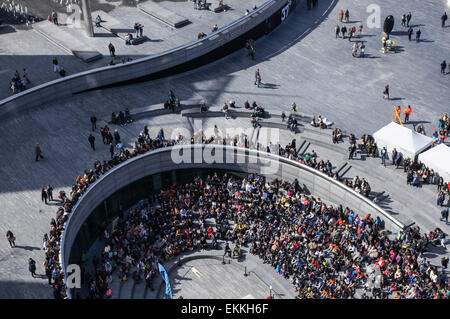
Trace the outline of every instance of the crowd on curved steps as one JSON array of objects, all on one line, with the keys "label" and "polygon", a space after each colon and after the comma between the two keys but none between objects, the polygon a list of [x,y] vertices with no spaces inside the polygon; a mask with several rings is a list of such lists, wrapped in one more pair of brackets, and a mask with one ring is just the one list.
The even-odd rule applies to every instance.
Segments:
[{"label": "crowd on curved steps", "polygon": [[[152,150],[160,148],[188,142],[184,137],[179,134],[172,140],[165,139],[163,129],[160,130],[156,138],[150,138],[148,127],[146,125],[140,134],[132,150],[122,148],[113,153],[111,159],[101,162],[96,159],[93,169],[87,170],[81,175],[77,177],[76,182],[72,187],[69,199],[62,190],[59,195],[63,202],[62,206],[58,210],[55,219],[52,219],[50,232],[44,236],[45,253],[46,257],[45,266],[48,270],[53,272],[53,277],[54,281],[53,285],[55,298],[65,298],[66,294],[63,280],[64,276],[59,261],[59,250],[65,223],[70,215],[72,208],[89,186],[109,170],[128,159]],[[338,175],[332,172],[332,167],[330,161],[317,161],[314,153],[301,156],[297,153],[295,146],[295,140],[283,148],[278,145],[279,155],[296,160],[311,167],[318,169],[336,179],[340,179]],[[237,136],[230,138],[220,138],[215,133],[211,138],[207,139],[202,131],[198,131],[192,136],[190,142],[193,143],[216,143],[251,148],[264,149],[259,143],[255,145],[248,141],[245,135]],[[370,191],[370,187],[366,181],[363,186],[360,179],[359,182],[351,187],[367,195]],[[276,152],[276,148],[270,144],[266,146],[266,151],[271,152]]]},{"label": "crowd on curved steps", "polygon": [[[290,280],[301,298],[324,298],[343,299],[355,297],[356,290],[371,287],[368,266],[379,267],[380,279],[379,287],[374,287],[359,295],[363,298],[448,298],[449,293],[445,275],[424,259],[423,254],[427,246],[427,237],[421,236],[418,228],[410,229],[405,236],[391,240],[382,230],[382,220],[368,216],[360,216],[351,209],[327,205],[317,198],[303,194],[298,182],[289,183],[277,180],[267,184],[264,177],[252,174],[243,179],[225,174],[221,176],[215,174],[204,179],[197,178],[193,182],[183,185],[175,185],[157,194],[157,201],[161,206],[142,205],[119,219],[117,225],[111,233],[105,232],[106,248],[97,263],[98,272],[90,282],[90,298],[106,298],[112,293],[107,289],[112,280],[112,273],[116,270],[121,279],[146,280],[149,287],[157,272],[157,263],[166,261],[184,252],[216,245],[217,240],[231,241],[241,246],[250,246],[250,253],[260,257],[264,263],[270,263],[280,275]],[[207,225],[207,219],[213,219],[213,225]],[[129,269],[137,269],[133,274]]]}]

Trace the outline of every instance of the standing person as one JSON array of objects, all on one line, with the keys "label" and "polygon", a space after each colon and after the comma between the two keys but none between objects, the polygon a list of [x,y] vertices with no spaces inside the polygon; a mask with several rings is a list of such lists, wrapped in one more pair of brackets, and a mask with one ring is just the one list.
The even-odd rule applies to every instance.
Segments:
[{"label": "standing person", "polygon": [[111,42],[108,46],[110,54],[110,56],[114,58],[115,56],[115,48],[113,44]]},{"label": "standing person", "polygon": [[39,158],[43,159],[42,152],[40,148],[40,147],[39,143],[36,143],[34,147],[35,151],[36,158],[35,161],[39,161]]},{"label": "standing person", "polygon": [[419,28],[416,32],[416,42],[419,42],[420,40],[420,38],[421,32]]},{"label": "standing person", "polygon": [[354,154],[356,150],[356,144],[354,143],[353,142],[349,148],[349,155],[348,159],[351,160],[349,159],[353,159]]},{"label": "standing person", "polygon": [[344,24],[341,28],[341,31],[343,39],[345,39],[345,34],[347,31],[347,29],[345,25]]},{"label": "standing person", "polygon": [[96,127],[96,122],[97,120],[95,116],[93,114],[90,118],[90,119],[92,126],[92,131],[95,131]]},{"label": "standing person", "polygon": [[360,24],[359,27],[359,35],[361,38],[363,29],[363,24]]},{"label": "standing person", "polygon": [[384,93],[384,97],[385,99],[389,99],[389,85],[386,85],[385,88],[384,92],[382,93]]},{"label": "standing person", "polygon": [[88,138],[88,140],[92,149],[95,151],[95,138],[91,133]]},{"label": "standing person", "polygon": [[49,183],[46,189],[47,195],[49,201],[53,201],[53,194],[52,196],[53,189],[51,185]]},{"label": "standing person", "polygon": [[382,163],[380,164],[384,165],[385,168],[386,166],[386,162],[387,152],[386,147],[383,147],[381,151],[380,152]]},{"label": "standing person", "polygon": [[411,114],[412,110],[410,106],[411,105],[408,105],[404,112],[405,114],[404,122],[407,123],[409,122],[409,118]]},{"label": "standing person", "polygon": [[143,27],[145,27],[141,24],[139,24],[139,36],[142,37],[143,35]]},{"label": "standing person", "polygon": [[350,43],[352,36],[353,38],[353,28],[349,28],[349,38],[348,39]]},{"label": "standing person", "polygon": [[441,63],[441,73],[444,74],[445,74],[445,70],[447,66],[447,64],[445,60]]},{"label": "standing person", "polygon": [[441,264],[443,268],[443,269],[447,269],[449,260],[449,257],[447,256],[443,257],[441,260]]},{"label": "standing person", "polygon": [[30,257],[28,262],[29,268],[29,270],[33,278],[35,278],[36,274],[35,271],[36,273],[36,262],[31,258]]},{"label": "standing person", "polygon": [[25,80],[26,78],[26,82],[28,82],[29,84],[30,81],[28,77],[28,73],[26,69],[24,67],[23,70],[23,77],[21,77]]},{"label": "standing person", "polygon": [[261,83],[261,78],[259,70],[259,67],[255,72],[255,80],[254,85],[257,85],[259,87]]},{"label": "standing person", "polygon": [[10,245],[11,248],[14,248],[15,246],[15,241],[16,239],[13,233],[9,230],[8,230],[6,234],[6,236]]},{"label": "standing person", "polygon": [[412,16],[411,12],[408,12],[407,17],[406,15],[407,21],[406,26],[409,27],[409,24]]},{"label": "standing person", "polygon": [[445,25],[445,24],[448,18],[446,12],[444,12],[443,16],[441,17],[442,25],[441,25],[444,29]]},{"label": "standing person", "polygon": [[296,113],[298,111],[298,107],[294,101],[292,104],[292,111]]},{"label": "standing person", "polygon": [[110,149],[111,159],[113,157],[114,153],[114,148],[115,150],[113,143],[111,142],[109,143],[110,147]]},{"label": "standing person", "polygon": [[406,27],[406,19],[407,19],[405,14],[403,14],[401,20],[401,25],[405,27]]},{"label": "standing person", "polygon": [[360,47],[361,57],[364,58],[365,54],[365,47],[364,42],[362,42]]},{"label": "standing person", "polygon": [[336,25],[335,30],[335,34],[337,39],[338,38],[340,33],[340,29],[339,25]]},{"label": "standing person", "polygon": [[120,143],[121,140],[120,135],[117,129],[115,129],[114,133],[114,137],[116,145],[119,143]]},{"label": "standing person", "polygon": [[44,201],[46,205],[47,203],[47,199],[48,197],[47,192],[45,187],[44,186],[41,190],[41,199],[43,203]]},{"label": "standing person", "polygon": [[58,61],[56,57],[54,57],[52,62],[53,66],[53,70],[55,73],[60,71],[60,67]]},{"label": "standing person", "polygon": [[413,29],[410,27],[409,26],[408,33],[408,38],[410,42],[411,40],[411,38],[413,33]]},{"label": "standing person", "polygon": [[347,9],[345,13],[345,19],[348,24],[349,22],[349,10]]},{"label": "standing person", "polygon": [[342,9],[339,13],[339,22],[343,23],[341,22],[343,22],[344,13]]},{"label": "standing person", "polygon": [[52,285],[51,278],[52,280],[52,270],[48,264],[46,264],[45,267],[45,273],[48,279],[49,286],[50,285]]},{"label": "standing person", "polygon": [[137,22],[135,22],[134,26],[135,34],[135,38],[138,38],[139,34],[139,23]]},{"label": "standing person", "polygon": [[58,25],[58,20],[57,13],[54,11],[52,11],[52,19],[54,23],[54,24]]},{"label": "standing person", "polygon": [[231,251],[232,253],[230,246],[229,248],[229,244],[230,243],[226,242],[226,245],[224,249],[224,254],[223,256],[227,255],[227,253],[230,258],[231,258]]}]

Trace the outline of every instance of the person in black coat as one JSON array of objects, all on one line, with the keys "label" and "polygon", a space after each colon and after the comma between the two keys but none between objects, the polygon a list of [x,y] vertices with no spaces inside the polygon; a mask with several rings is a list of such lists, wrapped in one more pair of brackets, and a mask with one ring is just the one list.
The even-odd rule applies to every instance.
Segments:
[{"label": "person in black coat", "polygon": [[29,270],[33,278],[35,278],[36,274],[35,271],[36,273],[36,262],[31,258],[29,258],[29,263],[28,261],[29,266]]},{"label": "person in black coat", "polygon": [[15,237],[13,233],[9,230],[8,230],[6,234],[6,236],[11,247],[12,248],[16,247],[15,246]]},{"label": "person in black coat", "polygon": [[95,151],[95,138],[91,133],[88,138],[88,140],[92,149]]}]

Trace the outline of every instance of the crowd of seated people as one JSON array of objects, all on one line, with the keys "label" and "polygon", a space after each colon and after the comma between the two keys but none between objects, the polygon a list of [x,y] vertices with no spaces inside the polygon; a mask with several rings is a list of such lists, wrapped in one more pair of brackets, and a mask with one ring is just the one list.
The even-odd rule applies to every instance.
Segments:
[{"label": "crowd of seated people", "polygon": [[[160,191],[155,200],[160,207],[143,202],[121,218],[111,233],[105,232],[106,246],[97,267],[103,276],[95,280],[103,283],[112,281],[109,277],[116,269],[119,280],[140,280],[144,277],[149,288],[153,289],[152,281],[157,273],[157,262],[167,261],[183,252],[198,249],[217,247],[217,240],[234,242],[233,257],[242,255],[242,247],[249,247],[249,252],[272,266],[276,272],[291,282],[301,298],[331,299],[364,298],[448,298],[449,292],[445,274],[422,256],[430,242],[439,241],[442,231],[437,229],[429,234],[421,235],[418,227],[400,233],[392,240],[383,230],[383,222],[379,217],[373,218],[370,214],[361,216],[347,207],[327,205],[318,198],[304,194],[297,180],[292,183],[276,180],[268,184],[263,176],[251,174],[241,178],[226,174],[219,177],[217,173],[204,179],[197,178],[193,182],[182,185],[175,185]],[[376,268],[380,279],[376,285],[372,283],[378,279],[371,274],[370,268]]]},{"label": "crowd of seated people", "polygon": [[[380,231],[382,220],[368,216],[360,217],[348,208],[327,206],[318,199],[302,194],[300,184],[276,181],[270,185],[266,184],[263,177],[250,174],[245,180],[239,180],[228,176],[220,177],[216,175],[204,181],[196,180],[191,185],[175,185],[157,195],[156,199],[162,208],[157,211],[151,205],[144,206],[123,217],[111,234],[105,233],[108,244],[98,265],[99,271],[89,279],[90,298],[108,298],[112,294],[108,286],[112,279],[112,272],[116,269],[122,280],[132,277],[136,280],[145,279],[150,288],[156,273],[155,261],[166,260],[188,249],[212,247],[217,247],[216,239],[231,240],[242,246],[251,245],[251,252],[273,265],[280,274],[291,279],[299,294],[305,298],[349,298],[355,294],[355,289],[367,283],[367,275],[364,271],[365,265],[376,264],[382,271],[383,276],[380,288],[372,290],[372,298],[388,297],[392,292],[406,298],[448,298],[448,289],[436,267],[430,264],[421,256],[428,243],[442,242],[444,233],[439,229],[422,236],[418,228],[392,241],[387,239]],[[156,138],[150,138],[149,129],[145,126],[131,150],[124,148],[109,160],[95,161],[94,168],[77,177],[69,196],[60,193],[61,206],[51,224],[51,230],[46,240],[46,264],[56,270],[55,296],[65,297],[62,272],[59,265],[59,247],[65,223],[75,204],[88,187],[113,167],[137,155],[159,148],[184,143],[215,143],[264,150],[263,146],[258,143],[254,146],[244,134],[231,137],[220,137],[216,129],[214,136],[207,138],[202,131],[196,132],[189,141],[178,134],[175,140],[165,140],[163,128],[158,133]],[[334,173],[330,161],[318,160],[315,152],[300,156],[297,152],[295,139],[284,147],[267,144],[266,151],[297,161],[339,180],[338,174]],[[353,186],[368,195],[363,179],[355,178]],[[205,218],[215,218],[216,232],[205,226]],[[143,243],[147,243],[148,249],[136,250]],[[145,229],[145,223],[149,224],[148,233]]]}]

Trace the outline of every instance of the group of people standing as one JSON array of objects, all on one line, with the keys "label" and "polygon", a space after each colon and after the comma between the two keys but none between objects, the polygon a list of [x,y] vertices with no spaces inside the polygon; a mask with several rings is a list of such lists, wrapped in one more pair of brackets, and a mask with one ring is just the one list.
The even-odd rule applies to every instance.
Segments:
[{"label": "group of people standing", "polygon": [[26,90],[26,87],[30,81],[29,80],[27,71],[24,67],[23,69],[23,73],[22,78],[20,76],[18,71],[16,70],[14,75],[10,83],[10,89],[13,94],[14,94],[21,91]]}]

